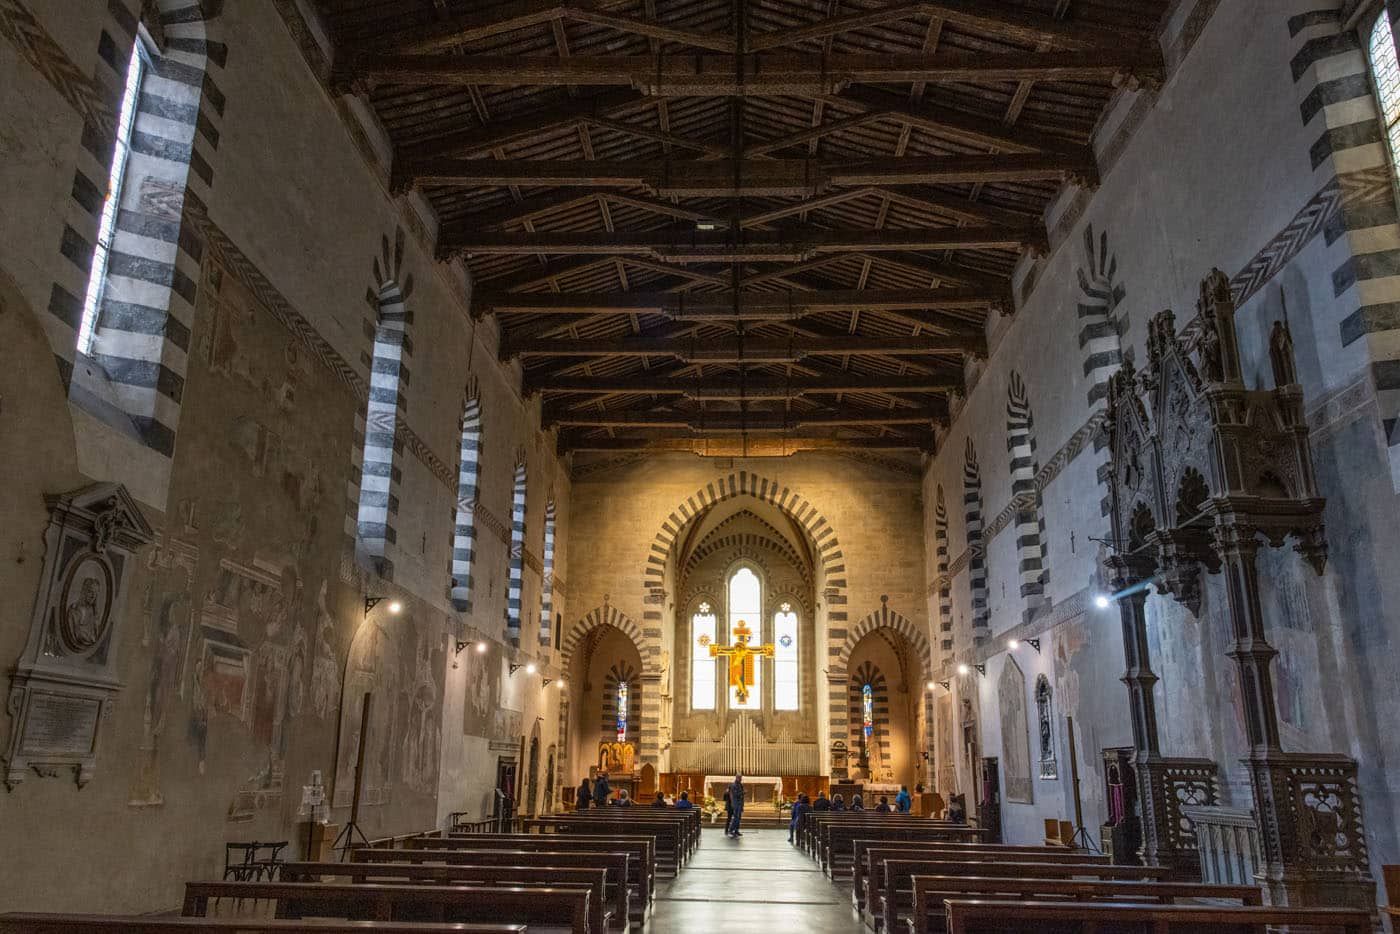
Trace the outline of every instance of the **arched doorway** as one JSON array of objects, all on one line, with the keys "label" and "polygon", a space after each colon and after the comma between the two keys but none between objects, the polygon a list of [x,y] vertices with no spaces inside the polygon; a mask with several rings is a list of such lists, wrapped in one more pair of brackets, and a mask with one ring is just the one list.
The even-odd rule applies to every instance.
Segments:
[{"label": "arched doorway", "polygon": [[623,626],[612,623],[598,623],[580,633],[571,631],[564,661],[569,692],[566,745],[572,774],[560,780],[569,788],[584,777],[592,778],[606,770],[613,789],[635,791],[635,782],[641,763],[639,755],[643,697],[655,687],[644,683],[643,659],[637,644]]},{"label": "arched doorway", "polygon": [[846,707],[850,712],[846,740],[849,752],[848,770],[851,779],[875,788],[906,785],[912,788],[923,780],[924,762],[926,655],[915,641],[900,630],[888,625],[874,627],[856,640],[847,657],[845,687]]}]

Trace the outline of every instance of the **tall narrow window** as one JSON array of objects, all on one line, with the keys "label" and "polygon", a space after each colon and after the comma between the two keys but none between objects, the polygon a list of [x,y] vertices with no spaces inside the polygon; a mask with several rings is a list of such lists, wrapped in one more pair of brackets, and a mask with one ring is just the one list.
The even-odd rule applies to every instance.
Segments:
[{"label": "tall narrow window", "polygon": [[861,689],[862,721],[862,733],[868,756],[874,730],[874,694],[872,685],[866,682]]},{"label": "tall narrow window", "polygon": [[1400,64],[1387,10],[1382,9],[1372,30],[1369,47],[1369,56],[1393,166],[1400,155]]},{"label": "tall narrow window", "polygon": [[629,700],[629,684],[625,680],[617,685],[616,700],[616,740],[620,743],[626,741],[627,735]]},{"label": "tall narrow window", "polygon": [[555,535],[556,509],[554,501],[550,500],[546,505],[542,563],[541,606],[539,639],[540,645],[549,646],[551,642],[551,626],[553,611],[554,543]]},{"label": "tall narrow window", "polygon": [[393,279],[380,283],[378,295],[378,321],[375,333],[366,408],[361,482],[357,518],[358,547],[361,556],[383,576],[391,577],[397,538],[395,526],[398,508],[399,471],[395,464],[398,416],[404,405],[401,387],[401,377],[408,317],[403,291]]},{"label": "tall narrow window", "polygon": [[784,603],[774,618],[775,659],[774,666],[774,709],[779,710],[798,710],[800,705],[800,695],[798,649],[798,618],[788,603]]},{"label": "tall narrow window", "polygon": [[513,645],[519,645],[521,627],[526,509],[526,465],[520,462],[515,469],[511,508],[511,535],[507,616],[507,637]]},{"label": "tall narrow window", "polygon": [[139,38],[135,43],[130,57],[116,131],[115,147],[100,219],[97,241],[91,263],[76,348],[85,355],[92,351],[107,275],[126,171],[131,149],[131,142],[145,66]]},{"label": "tall narrow window", "polygon": [[[728,589],[728,632],[731,645],[736,644],[747,630],[747,643],[751,648],[762,643],[762,611],[761,588],[758,576],[748,567],[740,567],[730,578]],[[738,688],[732,684],[729,689],[729,708],[733,710],[762,710],[761,669],[760,659],[750,656],[751,671],[746,670],[747,699],[741,701],[738,696]]]},{"label": "tall narrow window", "polygon": [[714,710],[716,703],[716,660],[710,656],[709,650],[716,637],[716,618],[709,603],[701,603],[692,618],[691,637],[691,710]]},{"label": "tall narrow window", "polygon": [[470,612],[472,608],[471,597],[472,574],[475,540],[474,514],[478,493],[479,461],[481,445],[481,412],[479,399],[472,395],[464,405],[461,429],[458,494],[454,520],[451,599],[455,609],[462,612]]}]

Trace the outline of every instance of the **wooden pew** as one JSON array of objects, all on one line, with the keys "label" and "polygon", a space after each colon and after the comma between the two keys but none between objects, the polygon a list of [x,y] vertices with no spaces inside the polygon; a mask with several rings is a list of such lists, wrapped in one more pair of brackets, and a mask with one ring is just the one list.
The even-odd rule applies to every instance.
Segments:
[{"label": "wooden pew", "polygon": [[[1172,905],[1182,899],[1238,902],[1242,906],[1262,905],[1262,891],[1258,886],[1128,880],[1098,880],[916,875],[912,877],[913,907],[907,922],[908,934],[944,934],[946,901],[956,899],[1014,899],[1018,901],[1138,902]],[[887,930],[894,932],[898,928],[887,918]]]},{"label": "wooden pew", "polygon": [[1025,902],[998,900],[953,900],[946,902],[947,934],[1006,934],[1031,930],[1048,934],[1091,934],[1095,931],[1126,934],[1264,934],[1266,927],[1305,926],[1351,934],[1370,934],[1371,915],[1364,910],[1324,908],[1224,907],[1191,905],[1145,906],[1141,904]]},{"label": "wooden pew", "polygon": [[858,910],[866,909],[872,874],[877,880],[875,888],[880,889],[883,867],[875,864],[888,858],[907,859],[961,859],[969,861],[990,861],[994,860],[1023,861],[1077,862],[1083,864],[1110,864],[1110,857],[1031,845],[989,844],[966,844],[935,841],[907,842],[862,839],[853,842],[853,898]]},{"label": "wooden pew", "polygon": [[[527,865],[605,870],[607,878],[607,902],[614,917],[628,920],[639,927],[645,922],[646,901],[639,870],[627,851],[577,850],[536,850],[519,848],[499,849],[483,844],[481,849],[421,849],[388,851],[359,848],[352,852],[353,865],[362,864],[504,866]],[[631,897],[634,889],[640,891],[636,898]]]},{"label": "wooden pew", "polygon": [[912,909],[912,876],[920,875],[1063,879],[1164,881],[1170,871],[1164,867],[1121,866],[1104,863],[1064,863],[1045,858],[1010,861],[1002,860],[975,862],[959,858],[922,857],[913,859],[882,859],[883,872],[871,872],[871,880],[879,879],[878,888],[873,883],[868,891],[869,909],[878,919],[877,928],[882,928],[889,934],[897,934],[898,917],[908,917]]},{"label": "wooden pew", "polygon": [[385,921],[455,921],[524,923],[533,934],[542,931],[588,934],[591,891],[587,886],[536,887],[532,886],[435,886],[370,884],[186,882],[182,915],[189,917],[208,916],[210,903],[229,899],[242,908],[245,901],[266,902],[275,917],[297,918],[306,916]]},{"label": "wooden pew", "polygon": [[0,916],[0,934],[179,934],[183,932],[224,932],[228,934],[526,934],[528,928],[522,924],[343,921],[235,918],[126,916],[34,913],[9,913]]},{"label": "wooden pew", "polygon": [[657,872],[674,877],[684,863],[683,848],[684,831],[676,822],[664,819],[648,821],[640,818],[613,819],[609,816],[583,817],[572,815],[557,815],[543,818],[526,818],[521,821],[522,830],[527,833],[580,834],[618,834],[645,835],[655,839],[655,864]]},{"label": "wooden pew", "polygon": [[356,863],[293,862],[285,864],[280,879],[287,882],[319,882],[343,880],[353,884],[365,883],[488,886],[498,884],[530,886],[588,886],[591,891],[589,934],[605,934],[612,923],[625,924],[626,914],[613,915],[607,896],[606,870],[599,868],[571,868],[542,865],[483,866],[479,865],[431,865],[408,863]]},{"label": "wooden pew", "polygon": [[550,835],[522,834],[483,834],[455,835],[434,840],[414,840],[407,844],[407,852],[421,849],[442,850],[478,850],[504,848],[515,850],[580,851],[627,852],[632,861],[631,877],[639,880],[638,897],[643,908],[651,903],[655,885],[655,839],[651,836],[620,834],[615,835],[578,833]]},{"label": "wooden pew", "polygon": [[825,824],[819,831],[820,862],[829,877],[835,881],[845,876],[852,866],[855,840],[978,842],[987,832],[983,830],[962,825],[949,825],[922,819],[905,819],[887,824],[838,822]]}]

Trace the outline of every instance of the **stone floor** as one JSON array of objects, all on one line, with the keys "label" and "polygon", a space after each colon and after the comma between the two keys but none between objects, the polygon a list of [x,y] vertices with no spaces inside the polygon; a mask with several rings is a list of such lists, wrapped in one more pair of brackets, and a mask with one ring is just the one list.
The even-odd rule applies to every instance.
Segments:
[{"label": "stone floor", "polygon": [[727,839],[719,828],[706,828],[698,851],[677,879],[659,883],[647,934],[860,934],[862,927],[847,894],[827,880],[818,866],[786,841],[786,830],[756,828],[746,831],[739,840]]}]

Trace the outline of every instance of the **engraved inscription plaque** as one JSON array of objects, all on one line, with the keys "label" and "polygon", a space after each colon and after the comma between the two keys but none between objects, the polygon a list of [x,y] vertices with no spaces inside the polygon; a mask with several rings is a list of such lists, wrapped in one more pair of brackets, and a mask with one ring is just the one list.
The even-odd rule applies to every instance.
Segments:
[{"label": "engraved inscription plaque", "polygon": [[92,697],[70,696],[46,692],[36,691],[31,693],[20,746],[22,754],[61,754],[80,755],[91,754],[95,745],[96,731],[101,711],[101,701]]}]

